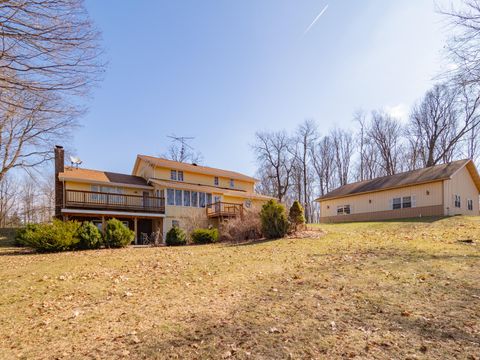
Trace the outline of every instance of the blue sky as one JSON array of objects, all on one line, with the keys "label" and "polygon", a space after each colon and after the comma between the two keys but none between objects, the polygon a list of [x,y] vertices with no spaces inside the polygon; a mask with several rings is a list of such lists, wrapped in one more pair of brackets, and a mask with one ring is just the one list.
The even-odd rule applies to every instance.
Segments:
[{"label": "blue sky", "polygon": [[[292,130],[306,118],[316,119],[321,134],[334,127],[353,128],[352,115],[356,109],[384,108],[405,119],[409,108],[432,84],[442,65],[442,50],[446,35],[444,19],[435,12],[435,4],[432,0],[364,1],[273,0],[201,1],[190,0],[160,1],[105,1],[87,0],[86,5],[94,21],[103,34],[103,44],[108,62],[104,80],[94,92],[89,104],[89,113],[81,119],[82,127],[75,132],[72,149],[84,162],[83,167],[130,173],[137,153],[159,155],[165,152],[170,142],[166,136],[173,133],[184,136],[195,136],[192,145],[203,154],[205,165],[235,170],[253,175],[256,169],[253,152],[250,147],[256,130]],[[305,36],[303,32],[327,4],[328,8]]]}]

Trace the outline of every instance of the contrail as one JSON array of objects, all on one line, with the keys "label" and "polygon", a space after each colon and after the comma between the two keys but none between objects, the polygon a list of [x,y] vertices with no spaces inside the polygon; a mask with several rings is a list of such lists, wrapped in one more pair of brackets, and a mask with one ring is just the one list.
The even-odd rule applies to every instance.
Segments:
[{"label": "contrail", "polygon": [[308,26],[303,35],[306,35],[309,31],[315,24],[318,20],[325,12],[328,8],[328,3],[321,11],[309,26]]}]

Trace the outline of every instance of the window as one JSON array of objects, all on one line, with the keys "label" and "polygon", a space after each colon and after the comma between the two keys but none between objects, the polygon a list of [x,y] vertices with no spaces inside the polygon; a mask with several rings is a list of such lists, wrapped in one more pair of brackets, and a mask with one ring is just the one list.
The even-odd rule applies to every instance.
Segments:
[{"label": "window", "polygon": [[175,205],[180,206],[182,206],[182,190],[175,190]]},{"label": "window", "polygon": [[234,188],[234,179],[230,179],[230,188]]},{"label": "window", "polygon": [[212,194],[206,194],[206,201],[207,205],[211,205],[212,203]]},{"label": "window", "polygon": [[177,171],[175,170],[171,170],[171,174],[170,176],[171,180],[177,180]]},{"label": "window", "polygon": [[461,199],[460,195],[455,195],[454,204],[455,207],[457,208],[461,208]]},{"label": "window", "polygon": [[250,201],[249,199],[245,201],[245,207],[247,208],[251,208],[251,199]]},{"label": "window", "polygon": [[406,197],[403,197],[402,202],[402,207],[405,208],[411,208],[412,206],[412,200],[410,196]]},{"label": "window", "polygon": [[201,192],[200,194],[199,192],[199,205],[200,207],[205,208],[205,193]]},{"label": "window", "polygon": [[167,205],[175,205],[175,199],[174,190],[172,189],[167,189]]},{"label": "window", "polygon": [[393,198],[392,207],[394,209],[401,209],[401,198]]},{"label": "window", "polygon": [[192,192],[191,195],[191,206],[194,207],[198,207],[198,193],[196,192]]},{"label": "window", "polygon": [[191,198],[190,200],[191,192],[189,191],[184,191],[183,198],[184,202],[184,206],[190,206],[191,202],[190,203]]},{"label": "window", "polygon": [[340,205],[342,206],[337,206],[337,215],[347,215],[351,213],[350,209],[350,205]]},{"label": "window", "polygon": [[473,200],[469,199],[467,201],[467,207],[469,211],[473,211]]},{"label": "window", "polygon": [[184,181],[183,171],[178,171],[177,174],[177,180],[180,181]]},{"label": "window", "polygon": [[219,178],[218,177],[214,177],[214,185],[217,186],[219,185]]},{"label": "window", "polygon": [[179,227],[180,225],[178,220],[172,220],[172,227],[180,228]]}]

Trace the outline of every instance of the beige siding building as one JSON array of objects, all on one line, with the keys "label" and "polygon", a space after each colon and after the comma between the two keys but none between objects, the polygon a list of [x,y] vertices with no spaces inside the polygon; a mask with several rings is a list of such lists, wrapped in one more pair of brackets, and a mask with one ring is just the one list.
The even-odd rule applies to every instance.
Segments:
[{"label": "beige siding building", "polygon": [[320,222],[360,221],[379,220],[425,216],[472,215],[479,215],[480,176],[472,160],[461,160],[449,163],[403,173],[345,185],[336,189],[317,199],[320,204]]},{"label": "beige siding building", "polygon": [[103,231],[106,219],[116,218],[123,222],[135,232],[135,243],[142,244],[146,242],[153,236],[161,235],[164,240],[168,230],[176,226],[188,231],[198,227],[217,226],[231,218],[242,217],[246,211],[260,206],[271,198],[256,193],[254,188],[257,179],[237,172],[143,155],[137,155],[132,174],[123,174],[100,170],[85,169],[64,165],[64,149],[59,145],[55,149],[55,214],[58,219],[90,220]]}]

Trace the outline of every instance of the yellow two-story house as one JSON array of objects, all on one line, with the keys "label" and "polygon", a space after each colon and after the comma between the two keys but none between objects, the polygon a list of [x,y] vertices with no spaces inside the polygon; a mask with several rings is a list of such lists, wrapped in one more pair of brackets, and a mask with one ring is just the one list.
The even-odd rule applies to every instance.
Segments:
[{"label": "yellow two-story house", "polygon": [[61,219],[92,220],[100,229],[104,228],[106,219],[116,218],[122,221],[136,233],[135,243],[141,244],[145,238],[155,232],[160,233],[164,240],[167,231],[174,226],[186,229],[196,227],[217,226],[226,219],[242,216],[244,212],[262,204],[272,198],[254,193],[255,178],[236,172],[142,155],[137,156],[131,175],[97,170],[93,170],[64,165],[64,149],[58,145],[55,149],[55,215]]}]

